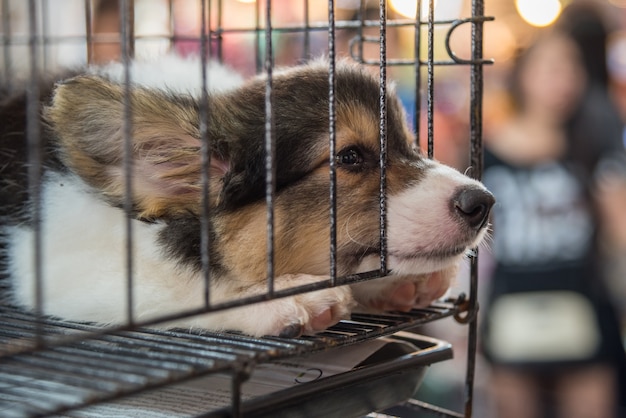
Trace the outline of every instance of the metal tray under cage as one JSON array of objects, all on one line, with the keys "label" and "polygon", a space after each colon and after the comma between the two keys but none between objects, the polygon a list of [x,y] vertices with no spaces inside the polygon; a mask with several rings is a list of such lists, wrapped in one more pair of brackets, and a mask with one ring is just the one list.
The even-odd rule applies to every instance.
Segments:
[{"label": "metal tray under cage", "polygon": [[[272,418],[301,416],[346,417],[357,417],[397,405],[409,399],[417,390],[422,382],[428,366],[436,362],[451,359],[452,349],[450,344],[439,340],[405,332],[399,332],[389,337],[389,343],[359,365],[355,369],[314,382],[297,386],[244,402],[242,406],[243,416]],[[228,408],[207,415],[213,417],[230,417],[231,413]]]},{"label": "metal tray under cage", "polygon": [[[241,387],[258,364],[334,350],[383,337],[458,313],[459,307],[453,303],[440,303],[425,309],[382,315],[357,314],[320,334],[291,339],[273,337],[253,338],[235,333],[216,333],[146,329],[102,333],[93,326],[49,319],[39,322],[31,315],[5,308],[0,309],[0,339],[3,361],[0,373],[0,412],[4,417],[52,416],[121,397],[186,382],[193,379],[218,373],[228,377],[225,381],[231,392],[227,407],[194,415],[223,416],[275,416],[282,410],[288,415],[291,406],[318,408],[323,404],[338,417],[378,410],[403,402],[413,394],[421,381],[426,365],[452,357],[452,351],[447,343],[419,336],[411,337],[415,350],[393,352],[377,360],[371,359],[356,370],[242,402]],[[349,403],[341,394],[346,392],[351,394]],[[37,340],[37,334],[46,339],[45,345]]]}]

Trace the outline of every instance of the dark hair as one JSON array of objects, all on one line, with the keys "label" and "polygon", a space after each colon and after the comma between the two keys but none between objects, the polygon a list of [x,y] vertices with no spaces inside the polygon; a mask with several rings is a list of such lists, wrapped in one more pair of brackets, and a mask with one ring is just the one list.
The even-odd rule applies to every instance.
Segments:
[{"label": "dark hair", "polygon": [[606,47],[607,40],[610,30],[607,20],[602,10],[596,3],[581,2],[583,3],[573,3],[564,9],[559,19],[556,24],[557,29],[572,39],[578,47],[581,53],[586,71],[591,82],[592,81],[606,87],[608,85],[609,77],[607,66]]},{"label": "dark hair", "polygon": [[555,27],[555,29],[572,39],[580,51],[583,65],[588,77],[587,88],[578,108],[573,114],[566,126],[568,136],[570,143],[568,157],[579,164],[588,174],[592,174],[600,160],[610,154],[623,151],[622,135],[623,131],[623,124],[616,108],[608,93],[609,77],[607,62],[606,44],[610,29],[602,9],[597,4],[588,2],[571,3],[565,8]]},{"label": "dark hair", "polygon": [[507,80],[508,90],[514,106],[517,111],[519,111],[523,109],[525,105],[524,100],[524,95],[521,83],[521,76],[531,56],[536,48],[537,42],[525,49],[518,49],[515,54],[512,67],[508,75]]}]

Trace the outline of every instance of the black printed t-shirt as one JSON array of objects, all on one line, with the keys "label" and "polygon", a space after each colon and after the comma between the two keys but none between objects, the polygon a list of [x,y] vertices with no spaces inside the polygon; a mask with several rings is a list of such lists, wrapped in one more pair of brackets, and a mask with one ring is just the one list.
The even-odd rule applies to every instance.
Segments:
[{"label": "black printed t-shirt", "polygon": [[494,229],[491,251],[496,262],[494,284],[498,291],[506,292],[561,289],[584,290],[585,284],[594,274],[595,234],[595,222],[584,186],[572,170],[565,163],[557,161],[527,166],[515,166],[507,163],[486,149],[483,182],[496,198],[497,202],[493,209],[492,218]]},{"label": "black printed t-shirt", "polygon": [[487,311],[489,316],[489,307],[498,296],[519,292],[566,290],[577,292],[587,297],[596,311],[603,341],[599,350],[591,361],[599,360],[612,362],[620,354],[619,329],[600,272],[596,249],[596,234],[597,224],[589,197],[582,179],[568,162],[554,161],[528,166],[515,166],[504,161],[486,149],[483,182],[496,198],[496,204],[492,210],[493,238],[490,251],[496,264],[491,281]]}]

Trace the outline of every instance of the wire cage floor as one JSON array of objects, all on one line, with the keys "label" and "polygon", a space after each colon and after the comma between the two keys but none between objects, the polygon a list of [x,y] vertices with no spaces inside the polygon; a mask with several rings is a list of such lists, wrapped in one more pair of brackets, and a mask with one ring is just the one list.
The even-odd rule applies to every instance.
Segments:
[{"label": "wire cage floor", "polygon": [[[321,334],[291,339],[272,337],[253,338],[237,333],[190,332],[182,330],[169,330],[141,329],[104,334],[97,337],[82,337],[99,330],[88,324],[70,323],[49,318],[39,324],[31,315],[15,310],[3,308],[0,313],[3,326],[0,330],[3,354],[0,376],[0,406],[3,416],[44,416],[62,413],[80,406],[87,406],[217,373],[229,374],[233,387],[246,380],[246,375],[258,364],[296,356],[303,356],[322,351],[327,351],[389,335],[458,313],[458,307],[451,303],[440,303],[423,310],[383,315],[355,314],[351,320],[342,321]],[[378,378],[404,370],[413,370],[450,357],[452,352],[444,343],[427,340],[412,361],[398,365],[391,361],[380,363],[369,379]],[[272,395],[269,405],[252,405],[246,416],[271,408],[272,417],[289,403]],[[71,341],[56,344],[24,353],[42,334],[57,337],[62,336]],[[392,406],[408,396],[397,385],[393,395],[370,405],[361,405],[375,409]],[[313,382],[304,389],[308,399],[314,392],[326,390],[323,382]],[[218,416],[236,416],[239,412],[233,406],[212,412]],[[347,416],[360,410],[353,404],[347,410],[335,409],[335,416]],[[231,405],[238,405],[241,400],[235,391]],[[357,373],[354,378],[361,382],[365,377]]]},{"label": "wire cage floor", "polygon": [[[293,416],[297,413],[324,416],[360,416],[401,403],[410,411],[428,410],[442,417],[471,417],[477,332],[477,255],[476,251],[470,258],[470,286],[468,295],[435,303],[424,309],[376,315],[356,314],[319,334],[297,338],[249,337],[242,334],[181,330],[160,330],[127,326],[104,328],[85,323],[73,323],[22,311],[8,306],[0,306],[0,415],[8,417],[80,416],[84,408],[174,386],[206,376],[223,375],[231,393],[226,406],[193,413],[198,416]],[[81,35],[55,35],[47,32],[51,4],[46,0],[24,2],[29,28],[17,34],[9,12],[15,0],[0,0],[2,20],[2,77],[10,82],[17,71],[13,61],[16,55],[26,54],[32,70],[40,64],[45,68],[52,60],[47,51],[59,45],[84,42],[87,64],[96,60],[98,46],[117,42],[121,61],[128,63],[135,54],[136,43],[154,38],[176,46],[193,41],[204,57],[223,61],[226,52],[222,42],[225,37],[243,34],[254,37],[254,72],[273,69],[272,40],[276,34],[298,34],[304,57],[310,55],[315,41],[313,34],[326,32],[329,60],[334,63],[336,30],[347,30],[355,36],[349,43],[350,56],[361,64],[378,67],[382,86],[387,85],[386,68],[393,66],[413,67],[415,71],[415,106],[413,110],[418,144],[433,158],[434,71],[437,66],[461,66],[469,68],[469,145],[472,176],[480,179],[482,163],[482,67],[491,62],[482,58],[483,23],[491,19],[484,16],[483,0],[471,0],[471,17],[436,21],[433,0],[418,1],[418,10],[427,5],[427,16],[414,19],[388,19],[386,0],[381,0],[377,10],[378,16],[366,17],[366,0],[358,1],[356,19],[335,19],[335,1],[328,1],[328,19],[320,23],[310,19],[311,1],[303,0],[304,20],[300,25],[271,24],[272,1],[265,1],[265,12],[257,3],[254,27],[223,26],[221,20],[223,1],[199,1],[203,25],[199,36],[171,32],[156,36],[137,34],[134,25],[137,10],[133,0],[119,0],[119,34],[96,33],[93,18],[101,2],[82,0],[86,32]],[[415,350],[398,352],[345,373],[252,399],[245,399],[241,387],[260,365],[327,352],[390,336],[394,339],[411,343]],[[404,332],[449,316],[468,326],[468,360],[465,379],[465,412],[459,413],[409,399],[423,378],[426,366],[452,357],[452,348],[448,343]],[[415,58],[387,57],[386,28],[411,27],[415,29]],[[450,39],[453,32],[463,25],[471,26],[471,58],[461,58],[450,49]],[[446,58],[435,58],[433,35],[438,26],[446,26],[445,39]],[[380,277],[370,273],[351,277],[333,277],[333,284],[343,284]],[[379,47],[380,55],[373,58],[364,56],[363,47],[369,44]],[[426,114],[426,142],[420,145],[419,120]],[[177,1],[164,1],[172,25]],[[371,30],[380,31],[376,37],[368,36]],[[381,121],[381,139],[384,135],[384,125]],[[426,54],[419,48],[426,43]],[[423,95],[426,109],[421,108]],[[316,290],[312,287],[298,291]]]}]

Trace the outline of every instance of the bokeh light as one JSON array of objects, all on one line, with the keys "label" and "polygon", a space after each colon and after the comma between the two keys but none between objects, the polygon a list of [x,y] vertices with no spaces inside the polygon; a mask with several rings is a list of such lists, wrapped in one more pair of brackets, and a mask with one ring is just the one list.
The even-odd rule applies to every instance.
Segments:
[{"label": "bokeh light", "polygon": [[[409,18],[415,18],[417,10],[417,0],[390,0],[390,7],[397,12],[403,16]],[[422,0],[421,9],[421,17],[424,18],[428,16],[429,4],[429,0]],[[434,7],[436,8],[437,4],[437,0],[434,0]]]},{"label": "bokeh light", "polygon": [[533,26],[540,27],[548,26],[556,20],[560,14],[562,9],[562,6],[559,0],[516,0],[515,2],[517,10],[521,17],[528,23]]}]

